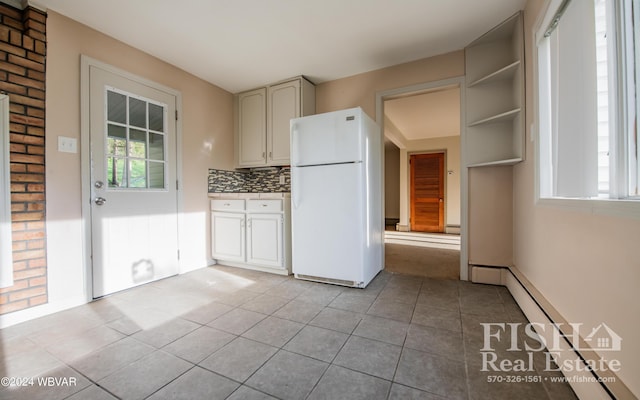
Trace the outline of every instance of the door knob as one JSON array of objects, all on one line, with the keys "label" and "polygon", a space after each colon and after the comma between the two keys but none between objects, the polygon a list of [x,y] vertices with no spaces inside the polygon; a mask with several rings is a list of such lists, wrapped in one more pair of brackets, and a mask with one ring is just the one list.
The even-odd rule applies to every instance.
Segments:
[{"label": "door knob", "polygon": [[97,181],[94,183],[94,187],[98,189],[102,188],[104,184],[103,183],[102,181]]},{"label": "door knob", "polygon": [[96,197],[94,200],[95,204],[101,206],[107,201],[105,198],[101,197]]}]

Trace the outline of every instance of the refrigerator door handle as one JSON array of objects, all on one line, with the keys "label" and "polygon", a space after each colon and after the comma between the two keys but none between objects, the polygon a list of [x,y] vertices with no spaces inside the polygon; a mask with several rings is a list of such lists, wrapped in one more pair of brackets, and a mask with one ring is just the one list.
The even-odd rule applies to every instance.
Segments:
[{"label": "refrigerator door handle", "polygon": [[290,142],[291,165],[295,165],[296,161],[294,157],[298,154],[299,148],[298,141],[298,132],[295,124],[291,124],[291,144]]}]

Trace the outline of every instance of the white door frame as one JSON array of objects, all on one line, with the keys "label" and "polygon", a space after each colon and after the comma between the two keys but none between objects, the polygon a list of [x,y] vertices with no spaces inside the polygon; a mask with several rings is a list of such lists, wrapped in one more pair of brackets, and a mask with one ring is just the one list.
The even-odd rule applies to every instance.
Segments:
[{"label": "white door frame", "polygon": [[11,200],[10,177],[10,99],[8,95],[0,94],[0,160],[2,160],[0,166],[0,201],[3,203],[0,206],[0,288],[13,287],[12,229],[11,231]]},{"label": "white door frame", "polygon": [[[400,97],[418,92],[425,92],[448,86],[459,86],[460,90],[460,134],[461,138],[460,145],[460,162],[461,180],[460,195],[461,199],[460,232],[461,237],[460,260],[460,280],[469,280],[468,271],[468,173],[466,165],[466,149],[465,96],[465,76],[458,77],[412,85],[399,88],[376,92],[376,121],[382,130],[384,129],[384,101],[391,98]],[[400,148],[406,148],[406,144],[402,142],[402,139],[397,137],[390,137],[391,141]]]},{"label": "white door frame", "polygon": [[[82,202],[83,252],[82,256],[85,274],[84,285],[84,291],[87,302],[93,301],[93,271],[91,246],[92,242],[91,215],[91,160],[90,137],[90,80],[89,71],[91,67],[95,67],[130,80],[170,94],[176,97],[176,109],[178,116],[182,116],[182,99],[181,92],[171,88],[113,66],[85,55],[81,55],[81,94],[80,98],[81,118],[80,146]],[[180,117],[176,122],[176,175],[178,182],[182,183],[182,123]],[[178,231],[178,249],[179,251],[184,230],[183,197],[182,184],[178,184],[177,193]],[[179,259],[179,271],[182,270],[182,263]]]}]

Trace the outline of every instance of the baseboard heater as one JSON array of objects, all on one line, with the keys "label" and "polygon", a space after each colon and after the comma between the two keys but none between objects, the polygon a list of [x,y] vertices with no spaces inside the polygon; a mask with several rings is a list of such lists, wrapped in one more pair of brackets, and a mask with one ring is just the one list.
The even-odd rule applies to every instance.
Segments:
[{"label": "baseboard heater", "polygon": [[[560,369],[567,378],[576,395],[582,400],[601,399],[611,398],[619,400],[638,399],[617,375],[609,369],[605,371],[587,371],[587,364],[596,365],[601,360],[599,356],[581,336],[576,344],[569,339],[574,337],[572,329],[568,322],[516,267],[495,267],[470,265],[471,282],[506,286],[509,291],[530,322],[543,324],[547,326],[555,325],[563,339],[559,344],[559,366],[581,364],[582,371]],[[553,331],[537,332],[548,343],[552,343]]]}]

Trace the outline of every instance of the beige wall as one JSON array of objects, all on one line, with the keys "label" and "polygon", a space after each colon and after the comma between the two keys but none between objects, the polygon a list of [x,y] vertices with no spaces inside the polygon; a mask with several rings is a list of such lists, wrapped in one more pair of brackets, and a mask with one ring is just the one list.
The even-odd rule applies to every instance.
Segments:
[{"label": "beige wall", "polygon": [[545,0],[529,0],[525,12],[525,33],[527,84],[526,88],[527,118],[527,142],[526,161],[514,167],[514,263],[535,286],[569,322],[584,323],[584,327],[594,327],[604,322],[622,337],[622,352],[614,354],[601,354],[610,359],[614,357],[621,361],[622,368],[618,375],[636,396],[640,397],[640,305],[638,298],[640,282],[640,263],[638,255],[638,239],[640,235],[640,220],[631,217],[605,215],[592,209],[571,209],[552,206],[542,206],[535,203],[535,181],[534,144],[530,140],[530,127],[534,120],[533,91],[533,26],[544,5]]},{"label": "beige wall", "polygon": [[457,51],[446,54],[356,75],[345,78],[323,83],[316,87],[316,112],[321,113],[360,106],[371,118],[376,119],[375,103],[376,99],[376,92],[429,82],[447,79],[464,75],[464,51]]},{"label": "beige wall", "polygon": [[189,238],[181,238],[181,266],[183,271],[206,266],[209,259],[207,181],[207,168],[231,168],[233,161],[233,114],[231,94],[170,65],[54,12],[49,11],[47,23],[48,32],[46,121],[47,131],[46,160],[48,261],[50,282],[50,302],[55,305],[72,304],[85,296],[84,278],[85,268],[82,252],[84,239],[81,209],[81,155],[57,152],[57,136],[65,136],[80,139],[80,55],[84,54],[147,79],[180,91],[182,95],[182,180],[185,232],[189,232]]}]

